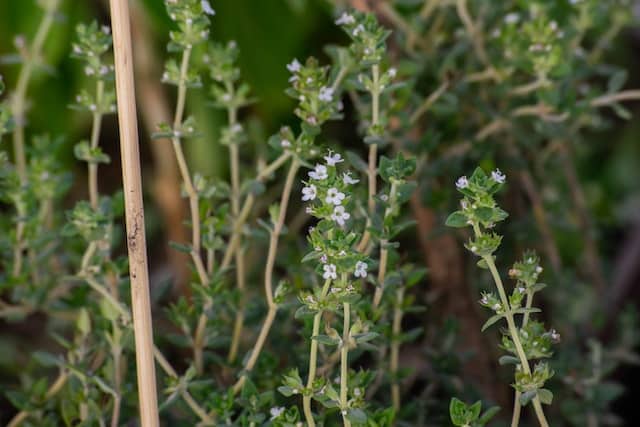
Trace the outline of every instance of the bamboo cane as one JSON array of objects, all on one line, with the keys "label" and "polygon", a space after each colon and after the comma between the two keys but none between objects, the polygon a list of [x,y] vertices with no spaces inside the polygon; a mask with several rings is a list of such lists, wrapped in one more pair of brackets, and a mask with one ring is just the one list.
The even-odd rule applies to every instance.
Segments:
[{"label": "bamboo cane", "polygon": [[159,422],[154,360],[151,316],[143,205],[135,95],[129,9],[127,0],[110,0],[113,36],[117,100],[121,150],[127,239],[130,270],[132,308],[135,340],[140,419],[141,427],[159,427]]}]

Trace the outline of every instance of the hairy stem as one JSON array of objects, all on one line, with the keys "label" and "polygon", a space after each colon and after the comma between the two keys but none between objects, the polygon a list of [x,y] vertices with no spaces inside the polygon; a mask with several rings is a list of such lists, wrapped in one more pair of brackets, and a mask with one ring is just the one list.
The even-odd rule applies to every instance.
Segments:
[{"label": "hairy stem", "polygon": [[[315,427],[315,423],[311,409],[311,402],[313,391],[313,384],[316,378],[317,366],[318,340],[312,338],[319,335],[323,311],[321,309],[314,315],[311,341],[310,345],[309,364],[308,376],[306,386],[306,391],[303,395],[303,410],[308,427]],[[320,297],[321,299],[325,298],[330,288],[331,280],[326,280],[323,286]]]}]

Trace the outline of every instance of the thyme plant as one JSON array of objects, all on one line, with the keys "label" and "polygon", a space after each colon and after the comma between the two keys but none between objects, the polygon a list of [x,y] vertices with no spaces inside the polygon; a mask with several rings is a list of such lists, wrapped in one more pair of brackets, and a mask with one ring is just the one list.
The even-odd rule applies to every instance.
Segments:
[{"label": "thyme plant", "polygon": [[[186,283],[153,281],[155,345],[161,420],[171,426],[394,426],[427,425],[484,426],[509,420],[512,427],[526,425],[523,407],[533,408],[530,418],[540,425],[606,425],[623,388],[610,378],[618,367],[637,360],[637,319],[632,309],[610,319],[623,325],[607,348],[575,295],[583,295],[594,313],[606,282],[583,188],[573,163],[587,134],[613,119],[601,110],[606,106],[623,119],[631,116],[620,102],[640,98],[637,91],[624,89],[626,72],[603,62],[610,42],[632,20],[628,1],[495,2],[444,1],[334,2],[332,42],[321,54],[280,64],[287,73],[292,111],[278,126],[260,125],[261,108],[270,100],[255,97],[240,58],[252,55],[252,48],[231,40],[211,41],[218,18],[213,0],[163,0],[170,28],[166,62],[157,83],[166,85],[171,118],[158,125],[150,143],[169,148],[179,172],[182,192],[173,196],[187,208],[183,224],[189,238],[165,245],[184,254],[189,272]],[[84,77],[68,113],[88,122],[87,136],[72,144],[31,127],[29,89],[34,76],[43,68],[48,38],[64,1],[38,0],[42,15],[33,37],[16,37],[17,76],[0,105],[0,317],[12,327],[34,322],[44,332],[35,341],[0,360],[2,382],[8,426],[114,426],[137,423],[135,354],[120,191],[111,192],[107,125],[115,109],[110,28],[97,22],[78,24],[69,51]],[[188,153],[200,142],[223,147],[226,169],[197,173]],[[465,246],[480,270],[465,277],[465,262],[446,226],[469,229]],[[497,262],[525,243],[536,246],[506,271],[514,286],[504,282]],[[561,237],[572,232],[580,235],[582,258],[562,252]],[[495,201],[507,178],[495,165],[504,165],[512,183],[503,203],[516,219],[498,227],[509,215]],[[454,199],[449,183],[471,164],[483,165],[454,183],[462,198],[456,211],[446,217]],[[501,325],[497,365],[490,339],[475,337],[493,325]],[[480,327],[469,294],[491,313]],[[502,370],[512,372],[513,395],[504,395]],[[196,106],[205,97],[214,133]],[[553,285],[540,297],[542,273]],[[558,330],[546,328],[539,305]],[[513,410],[497,412],[513,401]],[[469,290],[477,281],[483,291]]]}]

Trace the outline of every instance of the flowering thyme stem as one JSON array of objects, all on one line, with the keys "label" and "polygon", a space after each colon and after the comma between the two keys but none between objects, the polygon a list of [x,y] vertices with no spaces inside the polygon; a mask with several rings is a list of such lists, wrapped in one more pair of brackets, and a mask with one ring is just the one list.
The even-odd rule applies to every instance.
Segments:
[{"label": "flowering thyme stem", "polygon": [[[347,415],[348,401],[348,357],[350,342],[350,303],[345,302],[343,305],[344,318],[343,316],[343,332],[341,354],[341,364],[340,387],[340,401],[341,411],[343,418],[343,425],[346,427],[350,427],[351,425]],[[346,283],[346,275],[343,274],[342,281]]]},{"label": "flowering thyme stem", "polygon": [[[519,423],[521,408],[519,401],[521,394],[517,389],[515,392],[513,413],[511,427],[518,427]],[[532,307],[533,298],[533,294],[530,290],[527,293],[525,308],[526,310],[523,316],[522,323],[522,328],[526,327],[528,322],[530,313],[529,311]]]},{"label": "flowering thyme stem", "polygon": [[[371,225],[371,221],[375,208],[375,199],[377,184],[377,144],[373,143],[369,145],[368,166],[368,205],[369,217],[367,220],[366,230],[358,246],[359,252],[364,252],[369,244],[370,236],[368,229]],[[379,123],[379,106],[380,86],[379,82],[380,78],[379,65],[372,65],[372,88],[371,92],[372,100],[372,114],[371,127],[375,129]]]},{"label": "flowering thyme stem", "polygon": [[294,158],[290,166],[281,197],[279,215],[270,236],[270,242],[265,271],[264,283],[268,309],[267,315],[263,324],[251,354],[244,367],[244,372],[233,388],[234,393],[239,392],[246,379],[247,375],[251,372],[255,365],[271,328],[275,319],[278,307],[273,298],[273,275],[279,239],[286,217],[287,209],[295,178],[300,165],[299,161]]},{"label": "flowering thyme stem", "polygon": [[[531,371],[530,366],[520,340],[519,335],[509,301],[506,294],[502,280],[498,272],[492,255],[486,255],[482,257],[490,270],[500,297],[501,303],[505,310],[504,315],[507,322],[510,335],[513,342],[523,371],[526,375],[531,375]],[[537,418],[541,427],[547,427],[549,426],[543,411],[541,403],[537,395],[532,401]],[[482,233],[478,224],[474,222],[473,227],[476,237],[480,237]]]},{"label": "flowering thyme stem", "polygon": [[[312,337],[310,346],[309,367],[306,389],[303,395],[303,409],[307,423],[309,427],[315,427],[315,423],[311,409],[311,401],[313,394],[313,385],[316,376],[317,366],[318,340],[312,339],[320,333],[320,325],[322,318],[323,310],[320,310],[314,315],[312,331]],[[324,300],[330,288],[331,280],[327,279],[324,284],[322,289],[320,298]]]}]

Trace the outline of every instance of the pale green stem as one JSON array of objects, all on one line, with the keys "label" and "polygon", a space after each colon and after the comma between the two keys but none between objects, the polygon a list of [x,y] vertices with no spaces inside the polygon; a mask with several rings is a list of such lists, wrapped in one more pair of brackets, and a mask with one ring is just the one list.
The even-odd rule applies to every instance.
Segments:
[{"label": "pale green stem", "polygon": [[[531,375],[531,371],[530,366],[520,340],[519,335],[502,280],[498,272],[492,255],[487,255],[482,257],[487,265],[491,273],[498,291],[500,299],[505,311],[504,316],[507,322],[510,335],[515,347],[520,363],[522,369],[525,374]],[[544,414],[539,398],[536,396],[532,401],[537,418],[541,427],[548,427],[548,423]],[[473,223],[474,233],[479,237],[482,233],[477,223]]]},{"label": "pale green stem", "polygon": [[[319,335],[323,311],[321,309],[314,315],[312,331],[312,337],[310,345],[309,367],[306,387],[306,391],[303,395],[303,413],[304,411],[306,421],[309,427],[315,427],[315,423],[311,409],[311,402],[313,390],[313,384],[316,378],[317,364],[318,342],[314,337]],[[320,298],[324,300],[330,288],[331,280],[326,280],[322,289]]]},{"label": "pale green stem", "polygon": [[[520,418],[521,410],[521,406],[519,401],[521,394],[517,389],[515,392],[513,413],[511,427],[518,427]],[[523,316],[522,325],[523,329],[527,324],[529,319],[529,311],[532,306],[533,295],[529,290],[527,293],[526,304],[525,306],[526,310]]]},{"label": "pale green stem", "polygon": [[294,158],[290,166],[282,193],[278,218],[270,235],[270,241],[264,277],[265,292],[268,308],[268,312],[250,356],[244,367],[244,373],[234,386],[232,391],[235,393],[239,392],[246,379],[247,375],[253,370],[275,319],[278,307],[274,300],[273,281],[273,276],[279,240],[280,235],[284,226],[288,205],[297,173],[300,166],[299,160]]},{"label": "pale green stem", "polygon": [[[254,196],[250,194],[246,198],[239,216],[235,222],[231,238],[227,246],[224,257],[219,268],[222,269],[228,268],[231,262],[232,258],[239,243],[241,231],[251,212],[255,200]],[[196,344],[204,342],[204,335],[206,331],[207,311],[213,306],[213,301],[209,299],[205,301],[202,313],[199,318],[194,337],[194,348]],[[291,157],[291,153],[285,152],[259,173],[255,179],[261,182],[274,172],[281,166]]]},{"label": "pale green stem", "polygon": [[[377,280],[378,284],[374,293],[373,306],[374,310],[378,308],[381,302],[384,290],[384,282],[386,277],[388,258],[387,240],[383,239],[380,243],[380,261]],[[389,197],[389,205],[385,210],[384,218],[386,219],[393,212],[397,197],[397,184],[394,180],[391,185]]]},{"label": "pale green stem", "polygon": [[[375,210],[375,199],[377,184],[377,155],[378,148],[376,143],[369,145],[368,166],[368,208],[369,216],[367,220],[366,230],[358,246],[359,252],[364,252],[369,244],[370,236],[368,229],[371,224],[371,219]],[[372,102],[372,114],[371,127],[376,127],[379,123],[379,108],[380,86],[379,82],[380,76],[379,64],[372,65],[372,88],[371,92]]]},{"label": "pale green stem", "polygon": [[[183,182],[189,201],[191,219],[192,235],[191,249],[190,254],[196,268],[202,286],[208,286],[209,280],[200,252],[201,244],[201,238],[198,194],[194,187],[190,173],[182,147],[181,138],[175,135],[172,138],[172,143]],[[178,84],[178,95],[175,114],[173,124],[174,134],[182,125],[186,101],[187,83],[189,65],[192,49],[187,47],[183,52],[180,70],[180,76]],[[194,358],[194,364],[198,373],[202,373],[203,369],[203,353],[205,344],[204,335],[204,330],[201,335],[197,335],[194,339],[194,346],[193,350]]]},{"label": "pale green stem", "polygon": [[[14,159],[21,186],[27,185],[27,170],[25,148],[25,137],[24,132],[25,122],[26,96],[32,73],[41,54],[44,43],[53,23],[59,0],[51,0],[46,7],[45,14],[38,28],[31,48],[26,52],[23,66],[20,71],[15,91],[11,99],[11,107],[15,126],[13,130],[13,141]],[[18,276],[22,272],[23,258],[23,241],[25,229],[26,205],[19,202],[16,206],[17,214],[16,237],[13,258],[12,276]]]},{"label": "pale green stem", "polygon": [[[343,321],[343,331],[341,355],[340,395],[340,403],[343,420],[343,425],[346,427],[350,427],[351,424],[347,416],[348,406],[348,357],[350,342],[350,303],[343,303],[343,310],[344,314]],[[343,274],[342,282],[346,283],[346,275]]]},{"label": "pale green stem", "polygon": [[[236,285],[240,295],[239,304],[236,311],[232,339],[227,359],[229,363],[234,362],[237,356],[244,326],[244,313],[246,297],[245,285],[246,279],[244,252],[242,249],[242,239],[240,233],[238,244],[235,251],[236,273]],[[237,219],[240,212],[240,180],[239,149],[238,144],[234,143],[229,146],[231,185],[231,209],[234,219]],[[237,124],[237,109],[234,107],[228,107],[228,123],[230,128]],[[234,87],[232,83],[227,83],[227,91],[234,99]]]}]

